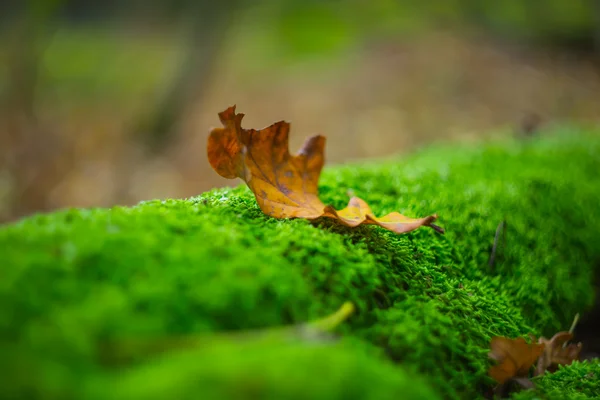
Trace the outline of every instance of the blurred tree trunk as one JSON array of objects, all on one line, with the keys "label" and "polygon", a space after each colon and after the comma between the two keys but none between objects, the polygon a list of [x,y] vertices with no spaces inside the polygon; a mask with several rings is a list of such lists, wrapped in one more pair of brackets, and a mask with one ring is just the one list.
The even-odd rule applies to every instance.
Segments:
[{"label": "blurred tree trunk", "polygon": [[141,123],[135,128],[139,138],[151,152],[156,152],[168,142],[177,122],[182,115],[185,107],[197,98],[201,97],[204,88],[210,79],[211,71],[229,27],[236,12],[236,6],[241,5],[239,0],[224,2],[206,0],[190,1],[182,10],[183,27],[188,31],[186,36],[187,48],[183,61],[178,71],[155,106],[148,114],[143,116]]},{"label": "blurred tree trunk", "polygon": [[600,0],[593,0],[593,8],[592,13],[593,11],[595,25],[594,36],[594,43],[596,55],[600,57]]},{"label": "blurred tree trunk", "polygon": [[8,63],[8,87],[2,100],[5,104],[0,129],[0,165],[4,175],[0,178],[4,193],[0,201],[0,220],[6,220],[46,208],[46,194],[52,186],[56,174],[52,174],[53,160],[48,158],[55,156],[49,150],[54,144],[52,135],[44,134],[36,122],[35,109],[36,90],[38,81],[39,64],[45,47],[52,33],[54,19],[65,0],[40,0],[25,2],[16,9],[15,22],[11,29]]},{"label": "blurred tree trunk", "polygon": [[17,12],[16,21],[12,31],[9,53],[8,75],[9,73],[8,86],[6,98],[9,108],[15,109],[29,117],[33,117],[33,106],[38,72],[39,60],[45,47],[45,43],[49,36],[53,25],[48,23],[53,19],[65,0],[53,0],[49,1],[39,0],[24,3]]}]

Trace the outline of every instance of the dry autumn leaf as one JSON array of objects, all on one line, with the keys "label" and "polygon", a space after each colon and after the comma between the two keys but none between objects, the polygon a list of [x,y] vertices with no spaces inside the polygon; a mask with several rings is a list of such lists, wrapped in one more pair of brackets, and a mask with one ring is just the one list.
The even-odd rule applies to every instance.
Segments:
[{"label": "dry autumn leaf", "polygon": [[318,197],[318,182],[324,162],[325,137],[319,135],[309,138],[295,156],[290,154],[288,148],[289,123],[281,121],[261,130],[243,129],[241,123],[244,114],[236,114],[235,105],[218,114],[224,128],[216,128],[211,131],[208,140],[208,158],[211,165],[221,176],[231,179],[238,177],[244,180],[255,195],[259,206],[264,213],[275,218],[297,218],[314,219],[322,217],[334,218],[348,227],[355,227],[362,224],[375,224],[397,233],[405,233],[423,226],[428,226],[443,234],[443,229],[433,224],[438,215],[415,219],[393,212],[382,217],[376,217],[365,201],[357,197],[352,197],[347,207],[342,210],[336,210],[332,207],[324,204]]},{"label": "dry autumn leaf", "polygon": [[560,332],[556,334],[549,340],[543,337],[539,338],[539,343],[545,346],[544,350],[539,359],[536,368],[536,375],[541,375],[547,370],[551,372],[555,371],[559,365],[568,365],[579,358],[582,347],[581,343],[576,344],[572,343],[567,345],[566,343],[573,338],[573,334],[569,332]]},{"label": "dry autumn leaf", "polygon": [[523,378],[528,376],[531,367],[542,353],[544,349],[545,344],[529,344],[522,338],[511,339],[503,337],[494,337],[491,341],[491,351],[488,355],[499,363],[491,367],[488,374],[501,385],[512,378]]}]

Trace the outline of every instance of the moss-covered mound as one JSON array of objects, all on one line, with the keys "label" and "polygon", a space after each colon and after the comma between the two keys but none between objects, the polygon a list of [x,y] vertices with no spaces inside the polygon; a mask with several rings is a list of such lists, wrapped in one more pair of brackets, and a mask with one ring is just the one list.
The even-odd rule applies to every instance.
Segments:
[{"label": "moss-covered mound", "polygon": [[[186,200],[149,201],[130,208],[71,210],[31,217],[0,229],[0,388],[7,395],[49,399],[92,398],[164,399],[261,398],[362,399],[477,398],[494,386],[487,374],[490,336],[550,335],[568,327],[576,312],[585,313],[594,300],[593,276],[600,263],[600,139],[564,131],[527,142],[508,141],[480,146],[431,148],[407,158],[325,169],[320,188],[324,201],[343,208],[349,189],[367,201],[378,215],[397,210],[412,217],[438,213],[446,236],[425,228],[402,236],[371,226],[349,229],[330,221],[276,220],[263,216],[247,188],[217,190]],[[346,301],[354,302],[358,311],[337,329],[341,342],[314,338],[224,339],[224,333],[302,323],[334,312]],[[204,338],[184,350],[173,348],[158,354],[139,351],[117,364],[108,344],[165,341],[184,335]],[[493,267],[487,265],[499,222],[506,221]],[[556,377],[585,379],[578,364],[558,372]],[[580,391],[569,389],[569,393],[600,395],[600,386],[595,378]]]}]

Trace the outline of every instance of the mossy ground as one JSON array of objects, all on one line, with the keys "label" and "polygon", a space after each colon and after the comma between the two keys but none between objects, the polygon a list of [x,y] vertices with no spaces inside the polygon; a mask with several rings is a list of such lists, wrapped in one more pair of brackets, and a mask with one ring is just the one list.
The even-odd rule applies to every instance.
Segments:
[{"label": "mossy ground", "polygon": [[[6,394],[48,399],[89,398],[228,398],[368,398],[477,398],[494,384],[487,375],[490,336],[549,335],[568,328],[576,312],[584,313],[594,301],[593,275],[600,262],[600,183],[597,178],[600,162],[600,140],[567,130],[528,141],[503,141],[482,146],[430,148],[406,158],[326,168],[320,184],[321,198],[339,208],[346,204],[348,189],[367,201],[378,215],[397,210],[411,217],[439,213],[445,236],[424,228],[402,236],[371,226],[349,229],[331,221],[277,220],[263,216],[248,188],[220,189],[186,200],[149,201],[130,208],[71,210],[34,216],[0,229],[1,266],[0,279],[0,386]],[[268,328],[305,322],[334,312],[344,301],[352,301],[359,311],[338,329],[343,338],[339,343],[287,340],[244,342],[219,340],[207,346],[155,355],[139,354],[123,365],[104,362],[111,356],[101,344],[124,338],[146,340],[193,335]],[[506,220],[505,238],[492,268],[487,265],[497,225]],[[579,395],[600,395],[597,381]],[[567,379],[581,369],[580,364],[560,372]]]}]

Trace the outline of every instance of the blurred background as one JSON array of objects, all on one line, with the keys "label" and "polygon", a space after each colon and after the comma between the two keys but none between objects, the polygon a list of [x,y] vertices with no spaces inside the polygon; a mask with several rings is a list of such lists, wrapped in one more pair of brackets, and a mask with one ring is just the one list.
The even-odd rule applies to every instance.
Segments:
[{"label": "blurred background", "polygon": [[282,119],[292,122],[291,149],[294,153],[307,136],[321,132],[329,138],[326,153],[328,164],[399,154],[436,141],[468,141],[500,135],[527,134],[547,124],[597,125],[600,119],[600,0],[565,0],[484,2],[480,0],[253,0],[210,1],[206,0],[4,0],[0,5],[0,222],[36,212],[71,206],[109,206],[156,198],[188,197],[217,186],[237,184],[220,178],[206,160],[206,138],[211,127],[220,126],[217,113],[234,104],[245,114],[244,127],[260,128]]}]

